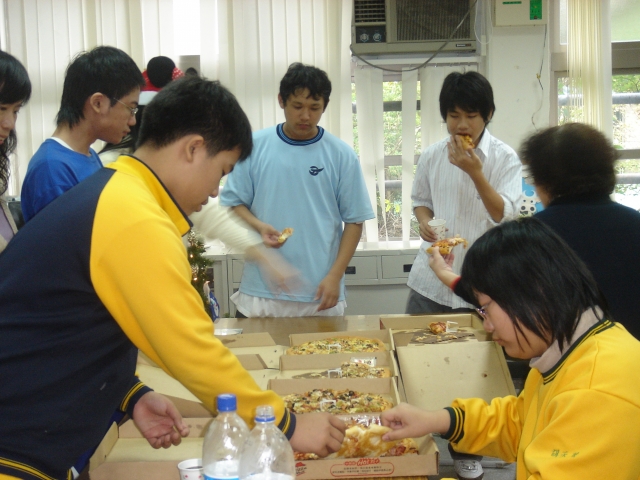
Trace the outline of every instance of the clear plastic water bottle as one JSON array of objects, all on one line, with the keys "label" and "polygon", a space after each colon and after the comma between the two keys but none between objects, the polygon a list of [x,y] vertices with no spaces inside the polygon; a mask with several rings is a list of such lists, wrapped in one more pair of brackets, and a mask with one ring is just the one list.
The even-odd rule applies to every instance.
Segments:
[{"label": "clear plastic water bottle", "polygon": [[269,406],[261,406],[256,409],[255,425],[243,447],[240,462],[239,476],[240,480],[293,480],[295,476],[295,465],[293,451],[286,437],[275,425],[275,417],[273,407]]},{"label": "clear plastic water bottle", "polygon": [[236,396],[232,394],[222,394],[217,397],[218,416],[210,424],[204,438],[203,447],[203,472],[206,480],[237,480],[240,457],[240,451],[249,434],[249,430],[246,424],[237,414],[237,403]]}]

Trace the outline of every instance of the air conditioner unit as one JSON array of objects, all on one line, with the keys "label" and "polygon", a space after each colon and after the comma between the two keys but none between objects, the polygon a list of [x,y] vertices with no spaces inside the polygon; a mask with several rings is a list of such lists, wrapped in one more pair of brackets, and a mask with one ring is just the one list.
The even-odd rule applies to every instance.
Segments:
[{"label": "air conditioner unit", "polygon": [[471,11],[460,27],[441,51],[446,52],[475,52],[477,47],[474,28],[475,16],[474,0],[353,0],[352,40],[351,47],[354,54],[359,55],[408,54],[436,52],[452,34],[468,11]]}]

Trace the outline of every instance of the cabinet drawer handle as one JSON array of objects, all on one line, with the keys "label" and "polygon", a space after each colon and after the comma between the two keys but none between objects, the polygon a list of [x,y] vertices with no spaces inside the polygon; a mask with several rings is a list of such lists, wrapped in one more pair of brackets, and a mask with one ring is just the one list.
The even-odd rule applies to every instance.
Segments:
[{"label": "cabinet drawer handle", "polygon": [[345,271],[345,274],[356,274],[356,267],[354,266],[348,266]]},{"label": "cabinet drawer handle", "polygon": [[411,270],[412,264],[404,264],[403,267],[403,272],[405,273],[409,273]]}]

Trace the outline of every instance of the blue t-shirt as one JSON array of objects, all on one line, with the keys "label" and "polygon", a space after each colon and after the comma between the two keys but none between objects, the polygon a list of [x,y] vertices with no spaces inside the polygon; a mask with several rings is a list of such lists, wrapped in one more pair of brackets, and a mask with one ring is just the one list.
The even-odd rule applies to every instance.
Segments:
[{"label": "blue t-shirt", "polygon": [[[359,223],[374,217],[358,158],[352,148],[319,126],[317,135],[312,139],[301,141],[292,140],[283,133],[282,124],[253,133],[254,148],[251,156],[244,161],[238,162],[229,176],[220,196],[220,204],[228,206],[246,205],[257,218],[281,231],[288,226],[295,232],[279,250],[286,260],[300,271],[306,282],[296,293],[278,295],[278,299],[312,303],[319,284],[326,275],[335,261],[343,231],[343,223]],[[275,298],[263,280],[257,265],[246,261],[239,291],[246,294],[264,298]],[[344,300],[344,280],[341,280],[340,300]]]},{"label": "blue t-shirt", "polygon": [[102,168],[102,164],[96,152],[91,148],[89,156],[77,152],[61,144],[56,140],[49,138],[43,142],[29,162],[28,169],[21,189],[21,205],[25,222],[29,220],[48,204],[81,181]]}]

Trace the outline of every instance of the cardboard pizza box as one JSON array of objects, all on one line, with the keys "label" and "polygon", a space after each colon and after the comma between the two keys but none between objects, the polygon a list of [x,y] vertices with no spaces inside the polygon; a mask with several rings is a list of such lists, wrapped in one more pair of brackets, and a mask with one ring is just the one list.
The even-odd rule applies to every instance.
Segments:
[{"label": "cardboard pizza box", "polygon": [[[399,457],[383,457],[340,459],[305,460],[296,462],[296,478],[302,480],[318,480],[345,477],[361,478],[417,476],[433,475],[438,473],[439,453],[436,445],[430,435],[417,439],[419,454]],[[279,394],[284,395],[291,393],[301,393],[318,388],[329,388],[338,390],[347,389],[368,393],[380,394],[389,399],[396,405],[400,400],[396,378],[386,378],[374,379],[357,378],[353,379],[274,379],[269,382],[269,388]]]},{"label": "cardboard pizza box", "polygon": [[[223,344],[229,348],[242,348],[251,347],[274,346],[276,343],[272,336],[268,332],[252,333],[239,333],[235,334],[231,332],[240,329],[216,329],[214,332],[215,336],[220,339]],[[218,333],[225,333],[223,335]]]},{"label": "cardboard pizza box", "polygon": [[[268,346],[272,346],[276,345],[275,341],[271,335],[267,332],[241,334],[242,329],[216,329],[214,333],[216,337],[220,339],[223,344],[229,348],[244,348]],[[141,351],[138,351],[138,359],[136,363],[151,366],[158,367],[160,366]]]},{"label": "cardboard pizza box", "polygon": [[177,466],[181,461],[192,458],[201,458],[203,437],[191,437],[183,438],[181,444],[167,449],[153,449],[143,437],[131,438],[121,435],[116,424],[114,423],[92,456],[89,463],[89,476],[91,480],[175,480],[179,478]]},{"label": "cardboard pizza box", "polygon": [[239,358],[244,355],[259,355],[267,369],[277,369],[278,371],[280,358],[288,347],[279,345],[274,345],[272,346],[239,347],[228,348],[230,351]]},{"label": "cardboard pizza box", "polygon": [[[280,357],[280,371],[276,378],[292,378],[296,376],[317,372],[325,372],[329,370],[339,369],[343,362],[361,361],[372,366],[389,368],[392,376],[397,378],[398,374],[397,363],[392,353],[388,351],[380,352],[346,353],[309,355],[284,355]],[[331,373],[332,378],[337,378],[338,374]]]},{"label": "cardboard pizza box", "polygon": [[[185,438],[203,438],[206,431],[210,423],[214,420],[213,417],[193,418],[184,417],[183,419],[190,429],[189,435]],[[135,425],[133,421],[130,419],[118,427],[118,438],[143,438],[142,435]]]},{"label": "cardboard pizza box", "polygon": [[[126,422],[119,430],[114,423],[91,459],[89,476],[91,480],[175,480],[179,477],[177,466],[181,461],[191,458],[201,458],[202,450],[202,430],[198,431],[199,436],[193,436],[193,428],[189,437],[183,439],[180,445],[165,449],[154,450],[145,439],[131,434]],[[418,476],[434,475],[438,473],[439,453],[436,445],[431,436],[416,439],[419,455],[409,455],[402,457],[387,457],[296,461],[296,477],[302,480],[320,480],[346,476],[356,478]]]},{"label": "cardboard pizza box", "polygon": [[432,410],[446,407],[456,398],[478,397],[490,402],[493,398],[509,395],[515,395],[515,390],[502,349],[496,342],[477,342],[468,344],[458,343],[445,344],[416,348],[401,346],[396,349],[407,402],[422,408]]},{"label": "cardboard pizza box", "polygon": [[[297,477],[305,479],[327,479],[345,476],[360,478],[385,477],[423,476],[438,473],[438,461],[439,453],[431,434],[414,440],[417,448],[417,453],[394,457],[380,457],[376,456],[349,458],[334,458],[311,460],[296,460],[296,469]],[[352,415],[336,415],[348,424],[352,421],[363,424],[380,423],[379,414],[356,414]]]},{"label": "cardboard pizza box", "polygon": [[326,332],[313,333],[293,334],[290,335],[290,346],[296,346],[311,341],[334,337],[347,337],[351,336],[355,337],[374,338],[382,340],[389,351],[391,348],[391,341],[388,329],[382,330],[364,330],[360,331]]},{"label": "cardboard pizza box", "polygon": [[[167,396],[176,406],[184,418],[207,418],[212,416],[211,412],[202,405],[201,401],[177,380],[160,368],[138,363],[137,368],[137,373],[141,381],[157,392]],[[238,360],[262,389],[266,389],[269,380],[277,375],[277,370],[268,369],[267,364],[258,353],[237,355]],[[260,347],[272,349],[275,347]]]},{"label": "cardboard pizza box", "polygon": [[296,478],[300,480],[319,480],[350,477],[351,478],[399,477],[437,475],[439,471],[439,451],[431,435],[416,439],[418,446],[418,454],[395,457],[373,457],[362,458],[305,460],[296,462]]},{"label": "cardboard pizza box", "polygon": [[[273,344],[273,345],[264,346],[230,347],[230,351],[235,354],[261,389],[267,389],[268,381],[273,378],[277,378],[279,371],[279,363],[280,359],[287,347]],[[248,360],[251,358],[255,360]]]},{"label": "cardboard pizza box", "polygon": [[[390,334],[392,345],[392,349],[396,350],[398,346],[405,346],[410,345],[422,346],[418,343],[412,343],[412,339],[417,332],[428,330],[430,323],[435,322],[457,322],[458,332],[465,334],[462,338],[452,341],[456,343],[475,343],[479,341],[491,341],[491,336],[483,329],[481,317],[474,313],[459,313],[457,314],[445,314],[423,315],[418,316],[412,315],[403,315],[385,316],[380,319],[382,325],[386,328],[390,329]],[[430,344],[428,339],[425,343]],[[446,343],[452,343],[448,341]]]}]

